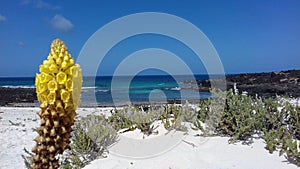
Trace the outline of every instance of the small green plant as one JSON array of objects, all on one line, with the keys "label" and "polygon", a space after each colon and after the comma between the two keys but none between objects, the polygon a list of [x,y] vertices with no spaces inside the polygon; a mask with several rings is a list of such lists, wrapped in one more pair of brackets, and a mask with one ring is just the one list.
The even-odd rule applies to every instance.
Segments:
[{"label": "small green plant", "polygon": [[25,155],[23,154],[20,156],[23,158],[24,162],[26,168],[29,169],[31,168],[33,162],[34,154],[30,152],[25,148],[23,149],[25,153]]},{"label": "small green plant", "polygon": [[223,114],[222,114],[218,129],[219,129],[221,133],[227,135],[231,136],[230,140],[228,141],[233,142],[239,140],[244,140],[246,143],[250,139],[256,129],[255,126],[255,115],[253,112],[254,107],[253,106],[251,97],[233,93],[231,89],[227,93],[227,97],[225,106]]},{"label": "small green plant", "polygon": [[[159,119],[159,114],[160,110],[156,110],[150,109],[146,111],[146,112],[141,109],[137,107],[134,107],[130,106],[123,109],[118,110],[116,109],[111,111],[112,116],[108,117],[108,121],[116,131],[120,131],[122,133],[135,130],[136,129],[140,129],[143,134],[148,136],[152,134],[156,134],[158,133],[154,130],[158,127],[157,126],[153,126],[153,122]],[[124,129],[121,131],[119,130]]]},{"label": "small green plant", "polygon": [[189,109],[189,104],[190,103],[186,102],[187,103],[181,106],[175,105],[166,105],[164,108],[163,112],[160,117],[161,120],[164,125],[165,129],[170,130],[168,131],[175,130],[180,131],[187,132],[187,126],[183,124],[186,122],[188,122],[193,123],[196,118],[196,114],[193,110]]},{"label": "small green plant", "polygon": [[83,117],[74,124],[74,130],[72,134],[72,138],[71,149],[68,153],[68,158],[63,161],[63,169],[72,168],[78,169],[83,167],[95,159],[101,157],[105,157],[105,153],[108,152],[107,148],[117,140],[117,134],[113,127],[108,123],[108,119],[105,118],[105,116],[91,115],[86,116],[88,117]]},{"label": "small green plant", "polygon": [[118,131],[125,128],[130,128],[133,124],[133,122],[132,121],[128,119],[128,117],[125,113],[126,110],[125,109],[127,109],[129,108],[125,108],[123,109],[125,110],[116,110],[118,109],[111,110],[111,115],[112,116],[108,117],[108,121],[113,127],[116,131]]}]

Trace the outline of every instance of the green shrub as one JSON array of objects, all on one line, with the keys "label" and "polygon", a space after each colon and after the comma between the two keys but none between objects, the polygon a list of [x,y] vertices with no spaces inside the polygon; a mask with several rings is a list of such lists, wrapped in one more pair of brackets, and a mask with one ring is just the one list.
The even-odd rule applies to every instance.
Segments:
[{"label": "green shrub", "polygon": [[[253,97],[236,93],[231,90],[225,92],[219,91],[212,91],[214,97],[206,100],[201,100],[199,106],[200,109],[197,113],[197,119],[194,121],[192,129],[204,131],[204,135],[213,135],[230,136],[229,143],[240,141],[244,143],[249,144],[253,142],[253,138],[262,137],[266,143],[266,148],[271,154],[275,151],[279,151],[281,155],[286,154],[286,158],[300,167],[300,144],[296,142],[300,142],[300,108],[296,105],[292,105],[288,100],[288,98],[274,98],[262,99],[257,97],[253,98]],[[225,104],[223,110],[220,106],[222,101],[222,97],[217,97],[226,94]],[[206,125],[210,126],[210,130],[209,130],[205,129]],[[218,100],[213,102],[213,98],[219,98]],[[215,131],[210,131],[212,128]]]},{"label": "green shrub", "polygon": [[90,162],[99,157],[104,157],[106,152],[108,151],[107,148],[117,140],[117,134],[113,127],[109,124],[107,119],[102,114],[101,116],[95,115],[88,115],[87,117],[83,117],[79,120],[75,122],[74,129],[72,133],[72,137],[71,150],[68,154],[68,158],[63,161],[63,165],[64,169],[70,168],[82,168]]}]

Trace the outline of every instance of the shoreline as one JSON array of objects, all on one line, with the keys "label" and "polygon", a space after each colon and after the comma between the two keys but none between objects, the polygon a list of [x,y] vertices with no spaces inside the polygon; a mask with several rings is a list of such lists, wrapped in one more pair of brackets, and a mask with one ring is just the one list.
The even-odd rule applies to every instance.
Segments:
[{"label": "shoreline", "polygon": [[[289,70],[287,71],[276,72],[260,73],[252,73],[244,74],[226,75],[226,90],[233,89],[235,84],[240,93],[247,92],[250,96],[254,97],[258,96],[264,98],[273,98],[279,96],[283,97],[298,98],[300,97],[300,70]],[[0,106],[25,107],[34,107],[39,106],[36,95],[35,88],[23,88],[15,87],[17,88],[1,87],[0,85]],[[197,90],[200,92],[206,91],[204,92],[210,91],[211,87],[211,82],[217,82],[222,79],[215,78],[215,79],[191,81],[185,81],[184,84],[192,84],[192,87],[196,82],[199,89],[191,88],[183,88],[180,90]],[[141,105],[164,104],[176,104],[181,103],[186,101],[181,99],[173,100],[171,99],[166,101],[138,101],[129,103],[133,105]],[[114,103],[97,102],[97,105],[93,104],[85,103],[81,103],[81,107],[108,107],[115,106]],[[199,103],[199,99],[195,100],[187,100],[191,103]],[[119,104],[116,104],[116,106],[124,106],[128,105],[128,103],[123,103]]]},{"label": "shoreline", "polygon": [[[0,87],[0,106],[7,107],[39,107],[40,103],[37,100],[36,94],[35,92],[35,88],[18,88]],[[199,99],[194,100],[192,99],[188,100],[170,99],[171,100],[162,101],[158,100],[149,102],[145,101],[139,101],[131,102],[130,105],[139,106],[143,106],[154,105],[175,104],[179,104],[184,103],[187,101],[190,103],[199,103]],[[96,104],[90,103],[81,103],[80,107],[84,108],[107,107],[121,107],[128,106],[129,104],[125,102],[123,103],[119,103],[115,104],[111,103],[105,103],[101,102]]]}]

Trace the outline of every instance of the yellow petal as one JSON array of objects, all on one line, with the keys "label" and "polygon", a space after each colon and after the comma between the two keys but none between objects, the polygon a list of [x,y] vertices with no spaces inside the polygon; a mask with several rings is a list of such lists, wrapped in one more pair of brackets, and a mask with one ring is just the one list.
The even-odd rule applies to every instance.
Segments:
[{"label": "yellow petal", "polygon": [[72,66],[65,71],[67,74],[72,76],[73,75],[74,67],[75,66]]},{"label": "yellow petal", "polygon": [[61,48],[60,52],[63,53],[65,52],[65,48]]},{"label": "yellow petal", "polygon": [[50,53],[47,58],[49,60],[53,59],[52,55],[50,54],[52,53]]},{"label": "yellow petal", "polygon": [[58,84],[64,84],[65,83],[67,79],[67,75],[63,72],[59,72],[56,76],[56,81],[57,79]]},{"label": "yellow petal", "polygon": [[49,73],[49,71],[50,73],[49,68],[44,65],[40,65],[39,69],[41,71],[39,72]]},{"label": "yellow petal", "polygon": [[41,83],[46,83],[53,78],[52,77],[52,76],[46,73],[42,72],[40,75],[40,79]]},{"label": "yellow petal", "polygon": [[65,107],[63,107],[67,110],[71,110],[74,109],[74,105],[71,103],[70,102],[66,102],[65,105]]},{"label": "yellow petal", "polygon": [[47,85],[49,91],[50,90],[51,92],[55,92],[57,89],[57,84],[55,80],[50,80],[52,81],[49,81]]},{"label": "yellow petal", "polygon": [[40,83],[40,74],[36,74],[35,83],[36,88]]},{"label": "yellow petal", "polygon": [[63,61],[61,65],[62,68],[65,69],[68,67],[68,63],[65,61]]},{"label": "yellow petal", "polygon": [[56,100],[56,110],[58,111],[62,111],[63,107],[61,100]]},{"label": "yellow petal", "polygon": [[39,101],[40,102],[47,105],[47,92],[42,92],[44,93],[39,93],[38,92],[37,97]]},{"label": "yellow petal", "polygon": [[43,63],[43,65],[47,66],[51,65],[50,64],[48,60],[44,60]]},{"label": "yellow petal", "polygon": [[54,50],[52,54],[51,52],[53,59],[57,59],[59,57],[55,54]]},{"label": "yellow petal", "polygon": [[55,92],[51,92],[47,95],[47,99],[50,104],[54,104],[56,100],[56,93]]},{"label": "yellow petal", "polygon": [[58,69],[55,63],[53,63],[49,66],[49,70],[53,73],[57,73],[58,71]]},{"label": "yellow petal", "polygon": [[73,89],[73,81],[70,79],[67,80],[65,85],[67,90],[70,91],[74,90]]},{"label": "yellow petal", "polygon": [[64,103],[68,102],[70,98],[70,94],[67,90],[63,89],[62,88],[60,95],[61,93],[61,99],[62,99]]},{"label": "yellow petal", "polygon": [[72,58],[69,60],[70,64],[70,65],[74,65],[74,59]]},{"label": "yellow petal", "polygon": [[67,62],[69,61],[69,56],[68,55],[64,55],[64,56],[63,60]]},{"label": "yellow petal", "polygon": [[47,90],[47,83],[40,83],[37,87],[38,89],[36,90],[40,93],[41,93]]},{"label": "yellow petal", "polygon": [[62,62],[62,59],[58,57],[56,60],[56,64],[60,66]]}]

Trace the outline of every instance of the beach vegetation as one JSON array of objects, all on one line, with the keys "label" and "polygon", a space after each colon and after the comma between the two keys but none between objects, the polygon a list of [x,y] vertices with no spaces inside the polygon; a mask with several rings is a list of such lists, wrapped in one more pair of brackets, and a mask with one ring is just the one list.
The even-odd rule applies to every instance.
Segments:
[{"label": "beach vegetation", "polygon": [[[284,155],[291,162],[299,166],[300,166],[300,109],[299,105],[293,104],[289,101],[289,98],[284,98],[280,97],[263,99],[258,97],[253,97],[238,93],[238,91],[233,91],[231,89],[225,92],[219,91],[226,95],[225,105],[222,111],[219,111],[219,115],[216,115],[212,103],[212,98],[201,101],[199,107],[200,109],[197,113],[197,117],[192,128],[203,131],[203,136],[210,136],[214,135],[225,136],[229,136],[229,143],[233,143],[241,141],[245,144],[252,144],[253,139],[260,138],[264,139],[266,146],[265,148],[271,153],[275,151],[279,151],[280,155]],[[212,118],[215,122],[215,127],[213,131],[209,132],[205,129],[207,121]]]},{"label": "beach vegetation", "polygon": [[117,134],[110,124],[108,123],[108,119],[101,115],[88,115],[87,117],[83,117],[76,121],[74,125],[74,130],[72,133],[72,140],[70,146],[71,149],[65,153],[65,159],[61,162],[62,164],[61,168],[65,169],[72,168],[78,169],[82,168],[89,163],[97,158],[106,157],[108,151],[108,147],[117,141]]}]

